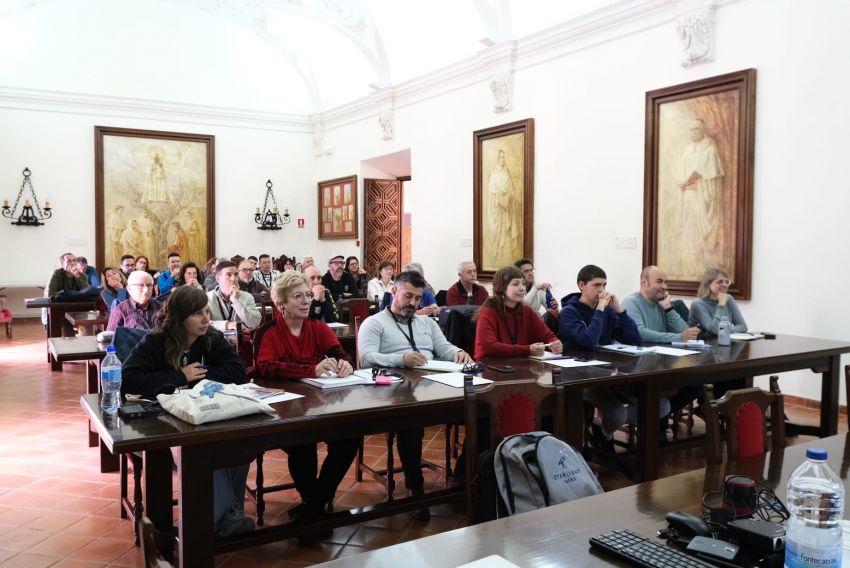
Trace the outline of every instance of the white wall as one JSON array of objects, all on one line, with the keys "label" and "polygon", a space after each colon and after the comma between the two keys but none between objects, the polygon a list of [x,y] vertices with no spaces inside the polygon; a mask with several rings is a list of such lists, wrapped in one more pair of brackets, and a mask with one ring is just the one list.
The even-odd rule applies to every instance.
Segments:
[{"label": "white wall", "polygon": [[[455,280],[456,261],[473,256],[459,241],[472,238],[472,131],[533,116],[536,130],[535,209],[535,259],[538,277],[553,282],[559,295],[575,289],[575,274],[582,265],[593,262],[607,269],[610,289],[623,296],[637,289],[641,266],[644,153],[644,97],[646,91],[751,67],[758,69],[757,85],[753,262],[753,300],[740,305],[751,328],[837,339],[850,339],[846,323],[850,318],[844,283],[850,280],[846,255],[850,226],[845,219],[850,207],[850,182],[837,172],[850,154],[850,115],[845,104],[850,97],[846,47],[840,39],[845,22],[850,20],[850,3],[754,0],[725,4],[717,9],[716,62],[688,70],[683,69],[672,23],[577,52],[569,56],[516,72],[513,111],[496,116],[486,85],[481,84],[396,110],[395,140],[381,142],[374,119],[330,130],[326,137],[336,154],[318,161],[318,171],[351,168],[361,157],[411,147],[414,188],[411,200],[416,219],[413,237],[413,257],[424,264],[430,281],[441,288]],[[806,371],[783,381],[783,391],[819,399],[819,386]],[[639,244],[635,250],[614,249],[614,236],[635,236]]]},{"label": "white wall", "polygon": [[[217,252],[227,254],[263,251],[301,255],[313,253],[320,267],[330,254],[360,254],[353,241],[316,241],[316,181],[356,173],[361,178],[373,175],[361,165],[364,160],[410,148],[413,180],[409,206],[414,213],[413,257],[424,264],[430,281],[442,288],[454,281],[457,261],[472,257],[472,248],[460,244],[472,238],[472,131],[532,116],[536,120],[535,254],[538,276],[554,283],[559,296],[574,289],[575,272],[588,262],[602,265],[608,273],[611,290],[623,296],[637,289],[641,260],[643,217],[644,101],[645,91],[751,67],[758,69],[757,85],[753,262],[753,300],[740,305],[752,329],[850,340],[846,323],[850,318],[844,283],[850,280],[846,257],[850,228],[844,218],[850,209],[850,183],[842,172],[850,152],[850,115],[845,104],[850,95],[844,27],[850,19],[849,1],[746,0],[723,3],[717,10],[716,62],[686,70],[679,65],[681,54],[672,21],[515,72],[514,110],[494,115],[488,85],[481,83],[396,109],[394,140],[384,141],[375,116],[326,130],[325,145],[333,154],[314,158],[310,135],[169,122],[80,115],[0,109],[0,176],[15,180],[24,165],[31,167],[39,196],[49,197],[57,212],[46,228],[14,228],[0,221],[0,235],[5,263],[0,285],[42,283],[57,255],[67,249],[94,256],[93,128],[94,124],[216,134]],[[295,222],[273,236],[254,230],[250,214],[262,199],[265,179],[274,180],[280,206],[307,220],[306,229],[295,229]],[[817,399],[820,386],[803,373],[782,382],[783,391]],[[614,236],[637,236],[637,249],[614,249]],[[5,181],[0,199],[18,187]]]}]

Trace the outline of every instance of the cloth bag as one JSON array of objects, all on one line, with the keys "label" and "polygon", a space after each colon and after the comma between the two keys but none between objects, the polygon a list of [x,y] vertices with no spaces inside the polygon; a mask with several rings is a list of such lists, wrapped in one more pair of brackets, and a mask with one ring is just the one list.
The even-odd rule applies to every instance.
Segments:
[{"label": "cloth bag", "polygon": [[224,420],[256,413],[277,414],[273,408],[250,394],[238,385],[234,384],[225,384],[214,381],[203,379],[190,390],[179,391],[172,395],[160,394],[156,398],[164,410],[180,419],[195,425]]}]

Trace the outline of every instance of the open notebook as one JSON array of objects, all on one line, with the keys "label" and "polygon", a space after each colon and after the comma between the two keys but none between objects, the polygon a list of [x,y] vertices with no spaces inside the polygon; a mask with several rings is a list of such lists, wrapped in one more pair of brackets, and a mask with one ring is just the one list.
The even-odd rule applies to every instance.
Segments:
[{"label": "open notebook", "polygon": [[[372,369],[370,368],[355,370],[352,374],[345,378],[333,377],[304,378],[299,380],[305,383],[324,389],[329,389],[360,385],[372,385],[376,383],[372,376]],[[391,377],[393,383],[402,382],[402,379],[397,377]]]}]

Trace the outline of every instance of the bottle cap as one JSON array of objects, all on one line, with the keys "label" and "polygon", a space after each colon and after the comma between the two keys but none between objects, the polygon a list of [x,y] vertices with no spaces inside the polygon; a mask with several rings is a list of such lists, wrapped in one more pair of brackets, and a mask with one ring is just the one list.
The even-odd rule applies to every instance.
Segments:
[{"label": "bottle cap", "polygon": [[114,345],[110,345],[106,348],[106,352],[108,353],[112,353],[116,352],[115,346]]},{"label": "bottle cap", "polygon": [[809,459],[824,461],[826,460],[828,455],[827,450],[822,448],[813,447],[807,449],[806,453],[806,457]]}]

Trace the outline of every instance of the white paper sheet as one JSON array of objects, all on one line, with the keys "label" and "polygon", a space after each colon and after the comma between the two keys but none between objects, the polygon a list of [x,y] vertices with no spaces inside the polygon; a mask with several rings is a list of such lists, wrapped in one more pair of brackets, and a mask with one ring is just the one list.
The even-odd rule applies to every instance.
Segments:
[{"label": "white paper sheet", "polygon": [[345,328],[349,327],[349,325],[344,323],[335,322],[327,323],[327,325],[331,328]]},{"label": "white paper sheet", "polygon": [[456,567],[458,568],[519,568],[519,566],[509,561],[498,555],[493,555]]},{"label": "white paper sheet", "polygon": [[666,355],[675,356],[679,357],[688,355],[699,354],[700,351],[670,347],[661,346],[654,347],[656,353]]},{"label": "white paper sheet", "polygon": [[601,349],[623,354],[634,355],[647,355],[655,352],[656,347],[643,347],[616,343],[598,347]]},{"label": "white paper sheet", "polygon": [[551,359],[543,361],[548,364],[564,368],[603,365],[609,365],[612,363],[599,360],[579,360],[573,358],[569,359]]},{"label": "white paper sheet", "polygon": [[416,367],[417,369],[441,372],[447,372],[449,373],[462,371],[464,364],[457,363],[450,361],[430,360],[423,365]]},{"label": "white paper sheet", "polygon": [[[445,373],[429,375],[423,377],[443,384],[457,388],[462,388],[464,384],[464,374],[459,372],[452,373]],[[473,377],[473,385],[480,385],[489,384],[493,382],[492,380],[486,379],[479,377]]]}]

